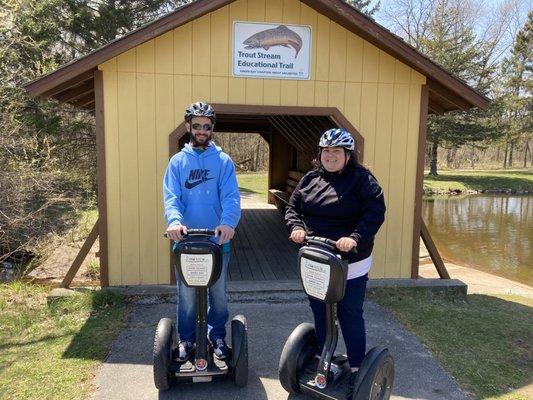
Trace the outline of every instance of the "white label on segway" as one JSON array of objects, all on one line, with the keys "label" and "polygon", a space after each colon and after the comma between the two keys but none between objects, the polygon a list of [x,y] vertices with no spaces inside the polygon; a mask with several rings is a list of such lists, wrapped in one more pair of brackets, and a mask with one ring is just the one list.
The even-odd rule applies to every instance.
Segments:
[{"label": "white label on segway", "polygon": [[213,256],[210,254],[185,254],[181,254],[181,266],[183,275],[187,284],[193,286],[206,286],[208,283],[212,273],[213,263]]},{"label": "white label on segway", "polygon": [[309,295],[319,299],[324,300],[328,289],[330,277],[330,268],[329,264],[324,264],[302,257],[301,258],[300,267],[302,280],[305,292]]}]

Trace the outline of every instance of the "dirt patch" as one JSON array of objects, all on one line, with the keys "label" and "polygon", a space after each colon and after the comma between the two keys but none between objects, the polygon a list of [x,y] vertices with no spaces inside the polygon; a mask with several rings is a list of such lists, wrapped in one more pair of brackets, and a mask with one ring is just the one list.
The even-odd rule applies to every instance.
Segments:
[{"label": "dirt patch", "polygon": [[[66,275],[83,244],[85,240],[74,241],[64,238],[56,238],[51,245],[51,251],[49,256],[27,275],[27,278],[32,279],[38,282],[47,283],[53,286],[58,286]],[[99,242],[96,240],[73,280],[71,286],[99,286],[99,259],[95,256],[99,249]]]}]

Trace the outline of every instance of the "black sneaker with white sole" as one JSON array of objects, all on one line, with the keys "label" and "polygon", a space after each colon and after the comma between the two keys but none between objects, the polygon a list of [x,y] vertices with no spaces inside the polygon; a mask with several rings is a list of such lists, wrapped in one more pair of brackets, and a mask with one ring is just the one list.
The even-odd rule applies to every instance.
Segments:
[{"label": "black sneaker with white sole", "polygon": [[179,362],[183,362],[187,361],[194,347],[193,343],[189,341],[180,341],[179,345],[175,354],[175,360]]},{"label": "black sneaker with white sole", "polygon": [[220,338],[219,338],[211,342],[212,343],[214,356],[218,359],[221,360],[227,359],[230,353],[230,350],[227,344],[224,339]]}]

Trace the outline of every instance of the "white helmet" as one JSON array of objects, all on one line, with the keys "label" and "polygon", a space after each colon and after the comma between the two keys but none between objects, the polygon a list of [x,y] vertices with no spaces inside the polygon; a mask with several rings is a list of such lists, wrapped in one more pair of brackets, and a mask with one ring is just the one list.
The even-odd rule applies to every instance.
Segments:
[{"label": "white helmet", "polygon": [[210,118],[213,123],[215,123],[216,118],[214,109],[211,105],[205,102],[200,101],[192,104],[185,110],[184,120],[188,122],[194,117],[205,117]]},{"label": "white helmet", "polygon": [[347,131],[343,129],[336,128],[332,128],[324,132],[321,137],[319,143],[319,147],[342,147],[352,151],[355,149],[355,141],[352,135]]}]

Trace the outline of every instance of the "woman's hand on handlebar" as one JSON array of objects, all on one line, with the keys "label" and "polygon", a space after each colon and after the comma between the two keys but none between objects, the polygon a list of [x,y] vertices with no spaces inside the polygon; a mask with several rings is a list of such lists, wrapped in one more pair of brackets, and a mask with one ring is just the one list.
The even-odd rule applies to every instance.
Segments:
[{"label": "woman's hand on handlebar", "polygon": [[171,226],[166,230],[167,238],[176,241],[180,241],[183,239],[183,235],[187,235],[187,226],[178,224],[176,225]]},{"label": "woman's hand on handlebar", "polygon": [[306,233],[306,231],[302,229],[296,229],[291,232],[290,239],[291,240],[296,243],[303,243],[305,239]]},{"label": "woman's hand on handlebar", "polygon": [[357,246],[357,242],[353,239],[349,237],[341,237],[340,239],[336,241],[336,247],[340,250],[344,252],[348,252]]}]

